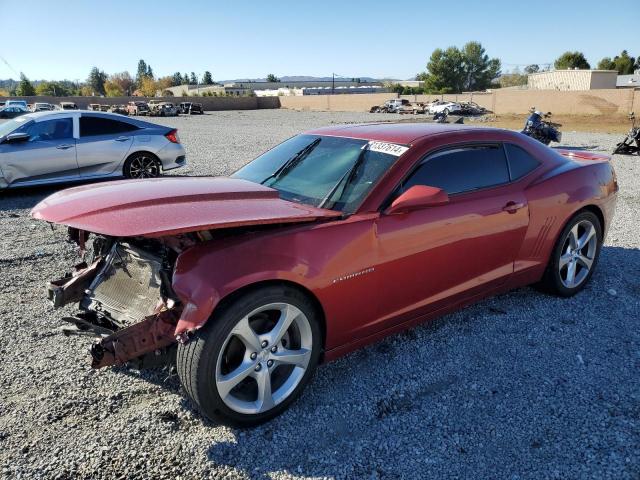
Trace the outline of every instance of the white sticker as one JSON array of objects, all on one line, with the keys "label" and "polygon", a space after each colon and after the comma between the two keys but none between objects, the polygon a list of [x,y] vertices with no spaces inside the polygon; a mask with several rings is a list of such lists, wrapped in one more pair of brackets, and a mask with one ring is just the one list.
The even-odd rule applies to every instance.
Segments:
[{"label": "white sticker", "polygon": [[368,150],[376,152],[385,153],[390,155],[399,156],[406,152],[408,149],[408,147],[400,145],[384,142],[376,141],[372,141],[368,143]]}]

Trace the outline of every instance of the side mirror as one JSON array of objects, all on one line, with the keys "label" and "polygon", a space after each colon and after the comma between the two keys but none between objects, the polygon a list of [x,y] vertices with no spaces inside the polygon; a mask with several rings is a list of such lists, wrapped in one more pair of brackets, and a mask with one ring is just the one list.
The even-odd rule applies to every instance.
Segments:
[{"label": "side mirror", "polygon": [[440,188],[430,186],[416,185],[407,190],[394,200],[390,207],[386,210],[386,214],[392,214],[403,213],[423,208],[443,205],[449,203],[449,198],[446,192]]},{"label": "side mirror", "polygon": [[29,134],[22,132],[18,132],[14,133],[8,134],[3,143],[15,143],[26,142],[29,138]]}]

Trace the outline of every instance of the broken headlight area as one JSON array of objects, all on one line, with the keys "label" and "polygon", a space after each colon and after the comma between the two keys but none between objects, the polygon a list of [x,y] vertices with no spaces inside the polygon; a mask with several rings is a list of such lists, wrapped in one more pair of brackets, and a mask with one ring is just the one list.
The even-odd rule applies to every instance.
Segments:
[{"label": "broken headlight area", "polygon": [[[172,271],[180,244],[180,239],[172,239],[168,242],[142,239],[119,240],[97,235],[93,240],[92,259],[76,265],[73,272],[58,280],[52,281],[49,286],[49,297],[55,308],[78,301],[81,311],[73,317],[63,318],[72,326],[62,331],[68,334],[88,334],[100,339],[90,349],[93,367],[97,368],[135,361],[142,366],[155,365],[171,357],[176,340],[174,334],[182,307],[171,288]],[[85,233],[70,232],[71,239],[76,242],[84,253]]]}]

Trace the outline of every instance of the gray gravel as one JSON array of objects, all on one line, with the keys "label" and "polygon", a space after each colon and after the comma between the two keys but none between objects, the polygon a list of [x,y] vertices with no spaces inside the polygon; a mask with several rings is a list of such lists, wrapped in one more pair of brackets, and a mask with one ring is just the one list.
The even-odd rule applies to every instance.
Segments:
[{"label": "gray gravel", "polygon": [[[56,329],[62,312],[53,310],[44,300],[44,281],[58,276],[75,260],[73,249],[63,242],[65,231],[29,219],[28,210],[54,188],[0,193],[0,470],[3,478],[283,478],[322,477],[345,478],[617,478],[640,479],[640,233],[640,158],[619,156],[613,159],[621,188],[617,214],[593,280],[581,294],[567,300],[546,296],[527,288],[494,298],[377,344],[320,368],[312,384],[288,412],[263,427],[243,431],[211,424],[194,412],[182,395],[177,378],[165,372],[118,368],[92,371],[85,354],[89,339],[63,337]],[[380,115],[281,111],[215,112],[203,117],[167,119],[161,123],[177,126],[188,153],[189,168],[180,174],[227,174],[271,146],[303,129],[332,123],[380,120]],[[619,135],[564,132],[565,144],[609,152]]]}]

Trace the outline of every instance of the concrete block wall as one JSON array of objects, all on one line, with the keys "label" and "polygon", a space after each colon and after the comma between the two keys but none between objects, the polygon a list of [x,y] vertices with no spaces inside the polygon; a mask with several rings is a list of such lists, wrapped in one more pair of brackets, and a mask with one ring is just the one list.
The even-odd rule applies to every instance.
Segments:
[{"label": "concrete block wall", "polygon": [[[525,114],[533,106],[543,111],[550,111],[556,114],[573,115],[625,115],[632,110],[640,115],[640,89],[606,89],[581,91],[529,90],[511,90],[505,89],[492,92],[437,95],[413,95],[400,97],[415,102],[428,102],[437,99],[463,102],[472,101],[497,114]],[[379,105],[392,98],[396,98],[396,94],[361,94],[359,95],[336,95],[285,97],[279,97],[281,107],[299,110],[346,111],[368,112],[373,105]]]}]

